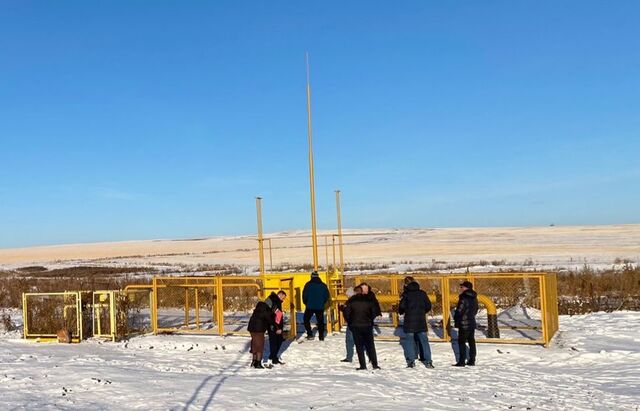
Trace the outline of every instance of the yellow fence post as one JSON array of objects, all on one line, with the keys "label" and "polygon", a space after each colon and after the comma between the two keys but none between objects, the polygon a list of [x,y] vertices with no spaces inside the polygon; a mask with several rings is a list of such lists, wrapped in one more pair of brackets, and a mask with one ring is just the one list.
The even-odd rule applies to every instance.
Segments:
[{"label": "yellow fence post", "polygon": [[151,298],[152,300],[152,309],[151,311],[152,317],[153,333],[156,334],[158,333],[158,289],[157,278],[158,277],[154,276],[152,281],[153,289]]},{"label": "yellow fence post", "polygon": [[451,341],[451,337],[449,333],[450,317],[450,295],[449,276],[441,276],[441,290],[442,294],[441,297],[442,301],[442,305],[443,329],[443,339],[446,341]]},{"label": "yellow fence post", "polygon": [[216,290],[217,298],[216,303],[217,309],[218,329],[219,335],[224,335],[224,293],[222,283],[222,278],[216,276]]},{"label": "yellow fence post", "polygon": [[24,292],[22,296],[23,308],[23,338],[26,339],[28,335],[28,328],[29,320],[28,315],[27,300],[26,295]]},{"label": "yellow fence post", "polygon": [[548,314],[547,309],[547,291],[545,278],[542,274],[538,277],[539,285],[539,290],[541,302],[541,312],[542,330],[543,334],[542,336],[543,344],[548,347],[548,323],[547,318]]}]

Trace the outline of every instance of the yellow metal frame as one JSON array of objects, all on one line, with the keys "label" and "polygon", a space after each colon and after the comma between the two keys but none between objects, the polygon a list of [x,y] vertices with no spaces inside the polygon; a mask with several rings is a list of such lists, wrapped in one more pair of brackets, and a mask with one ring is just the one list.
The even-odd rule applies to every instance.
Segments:
[{"label": "yellow metal frame", "polygon": [[[457,303],[458,295],[450,291],[450,280],[470,281],[474,284],[477,280],[490,279],[534,279],[538,281],[539,289],[542,337],[538,339],[514,338],[505,339],[499,338],[487,338],[475,339],[478,343],[487,343],[522,344],[543,345],[547,348],[558,329],[557,277],[555,273],[537,273],[523,272],[521,273],[475,273],[435,275],[417,274],[411,275],[417,280],[435,280],[440,282],[440,288],[442,307],[443,338],[432,338],[431,341],[450,342],[452,338],[450,334],[451,309],[453,305]],[[407,275],[395,274],[386,275],[360,275],[354,276],[356,284],[373,280],[389,280],[391,294],[377,295],[379,302],[388,303],[399,302],[401,294],[398,289],[398,284]],[[484,306],[488,314],[497,315],[497,309],[490,297],[480,294],[478,298],[480,304]],[[346,301],[348,296],[341,294],[334,298],[333,305],[337,311],[337,305]],[[339,331],[342,319],[338,318],[336,323],[330,325],[331,329]],[[392,313],[392,323],[394,327],[398,327],[398,313]],[[397,337],[378,336],[379,340],[397,340]],[[430,300],[436,301],[435,294],[429,292]]]},{"label": "yellow metal frame", "polygon": [[[224,292],[225,288],[243,287],[249,287],[256,288],[256,296],[260,298],[262,294],[262,288],[255,282],[262,277],[254,276],[226,276],[204,277],[158,277],[154,276],[151,287],[153,296],[152,307],[152,324],[154,333],[216,334],[223,335],[233,334],[236,335],[249,335],[249,332],[239,331],[226,331],[224,324]],[[215,302],[212,306],[213,311],[213,319],[217,325],[216,330],[204,330],[200,328],[198,292],[195,293],[194,303],[196,308],[196,329],[190,329],[171,327],[159,327],[158,322],[158,290],[169,287],[184,288],[186,293],[190,289],[211,289]],[[185,298],[185,304],[184,308],[185,318],[185,324],[189,325],[189,314],[191,307],[191,303],[189,298]],[[159,282],[170,282],[175,280],[176,284],[159,284]]]},{"label": "yellow metal frame", "polygon": [[[81,292],[77,291],[71,292],[63,292],[35,293],[23,293],[22,297],[23,305],[23,335],[24,339],[34,339],[40,342],[57,342],[57,334],[34,334],[29,331],[29,325],[28,306],[30,297],[34,297],[63,296],[63,316],[66,316],[67,308],[71,308],[75,310],[76,314],[76,328],[72,336],[71,342],[77,343],[83,339],[83,331],[81,303]],[[67,306],[64,302],[65,296],[71,296],[75,297],[75,304],[70,304]]]},{"label": "yellow metal frame", "polygon": [[[111,339],[112,341],[116,341],[117,335],[116,308],[116,291],[101,290],[93,292],[92,299],[93,306],[92,313],[92,317],[93,335],[94,337]],[[96,301],[96,298],[100,299],[105,295],[108,299],[107,309],[108,308],[109,333],[102,333],[102,325],[103,321],[101,309],[106,307],[102,301]]]}]

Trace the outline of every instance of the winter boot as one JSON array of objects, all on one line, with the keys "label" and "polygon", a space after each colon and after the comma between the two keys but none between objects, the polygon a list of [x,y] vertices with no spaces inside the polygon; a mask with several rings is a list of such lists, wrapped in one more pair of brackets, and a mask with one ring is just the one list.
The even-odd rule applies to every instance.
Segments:
[{"label": "winter boot", "polygon": [[415,366],[415,361],[411,361],[407,362],[407,368],[414,368]]},{"label": "winter boot", "polygon": [[424,364],[426,368],[430,369],[434,369],[434,367],[432,363],[433,362],[423,362],[423,364]]},{"label": "winter boot", "polygon": [[255,360],[253,364],[253,368],[262,369],[264,369],[265,368],[260,360]]},{"label": "winter boot", "polygon": [[350,363],[353,361],[347,358],[344,359],[342,359],[341,362]]},{"label": "winter boot", "polygon": [[465,367],[465,363],[463,362],[457,362],[457,363],[452,365],[452,366],[459,367]]}]

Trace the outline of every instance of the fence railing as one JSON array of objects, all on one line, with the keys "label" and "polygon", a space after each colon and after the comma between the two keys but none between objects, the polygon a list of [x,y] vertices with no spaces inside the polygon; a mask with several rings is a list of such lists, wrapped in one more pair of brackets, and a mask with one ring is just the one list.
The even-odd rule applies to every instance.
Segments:
[{"label": "fence railing", "polygon": [[[56,339],[58,330],[67,330],[75,342],[92,335],[113,340],[148,332],[160,333],[247,334],[248,321],[257,302],[264,299],[272,291],[284,290],[288,294],[283,304],[289,337],[296,337],[299,324],[297,314],[304,309],[301,299],[302,288],[308,279],[309,273],[279,274],[272,276],[154,277],[150,285],[131,285],[120,291],[37,293],[23,293],[24,336],[44,341]],[[478,295],[480,310],[477,317],[478,326],[476,337],[479,342],[536,344],[548,345],[558,328],[557,279],[554,273],[516,273],[470,274],[447,275],[413,274],[414,279],[428,295],[432,303],[432,309],[427,316],[430,341],[450,341],[458,336],[452,325],[452,311],[458,300],[458,284],[463,281],[470,281]],[[402,295],[404,275],[395,274],[379,275],[354,275],[346,276],[324,273],[333,300],[326,306],[329,331],[340,331],[345,324],[338,306],[347,302],[346,289],[367,281],[379,301],[383,315],[375,320],[377,339],[396,339],[402,336],[402,317],[397,312],[397,306]]]},{"label": "fence railing", "polygon": [[[427,316],[430,341],[449,341],[457,336],[457,332],[452,325],[452,310],[458,302],[458,284],[464,281],[470,281],[478,295],[480,310],[477,317],[477,341],[484,342],[535,344],[547,345],[558,329],[557,288],[556,275],[552,273],[505,273],[481,274],[444,275],[411,275],[429,296],[432,303],[432,310]],[[338,291],[331,308],[337,321],[333,323],[333,330],[339,330],[344,324],[344,320],[339,314],[338,306],[347,300],[344,290],[364,282],[369,283],[379,302],[384,316],[376,320],[378,338],[397,338],[402,334],[398,328],[402,323],[402,319],[397,313],[397,305],[402,295],[404,275],[391,275],[381,275],[345,276],[343,289]]]}]

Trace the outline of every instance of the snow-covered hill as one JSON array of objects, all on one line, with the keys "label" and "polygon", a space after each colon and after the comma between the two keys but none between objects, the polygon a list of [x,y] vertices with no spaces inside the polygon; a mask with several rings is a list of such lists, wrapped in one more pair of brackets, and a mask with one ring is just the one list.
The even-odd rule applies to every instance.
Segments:
[{"label": "snow-covered hill", "polygon": [[286,365],[270,370],[249,369],[248,337],[182,336],[172,335],[139,337],[126,342],[114,343],[91,341],[75,345],[45,344],[19,340],[14,332],[0,336],[0,396],[3,409],[97,409],[192,410],[282,409],[286,410],[323,409],[443,409],[506,410],[605,409],[638,410],[640,402],[640,312],[614,312],[561,318],[561,329],[551,347],[479,344],[478,367],[453,368],[454,357],[450,344],[432,343],[435,369],[405,369],[401,346],[394,342],[377,342],[382,371],[354,371],[355,365],[339,362],[344,356],[344,335],[330,335],[325,342],[313,341],[289,345],[283,355]]}]

